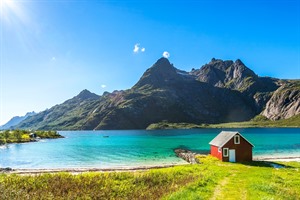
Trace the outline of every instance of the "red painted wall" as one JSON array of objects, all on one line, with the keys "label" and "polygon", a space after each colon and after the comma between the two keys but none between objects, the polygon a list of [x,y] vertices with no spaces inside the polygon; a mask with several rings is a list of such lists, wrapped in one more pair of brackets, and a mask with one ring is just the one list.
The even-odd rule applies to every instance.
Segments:
[{"label": "red painted wall", "polygon": [[218,151],[218,147],[211,145],[210,148],[211,146],[211,151],[210,151],[212,156],[213,156],[219,159],[220,160],[222,160],[222,151],[220,152]]},{"label": "red painted wall", "polygon": [[216,146],[210,146],[211,150],[210,148],[211,155],[219,159],[220,160],[227,162],[229,162],[229,150],[228,153],[228,157],[223,157],[223,148],[234,149],[235,149],[236,158],[236,162],[239,162],[252,161],[252,145],[247,142],[244,138],[240,136],[240,144],[234,144],[234,137],[231,139],[222,147],[221,152],[218,151],[218,147]]},{"label": "red painted wall", "polygon": [[[223,147],[224,148],[235,149],[236,158],[236,162],[252,161],[252,145],[249,144],[246,140],[241,137],[240,138],[240,144],[234,144],[234,138],[233,138],[226,143]],[[223,161],[229,161],[229,157],[223,157]]]}]

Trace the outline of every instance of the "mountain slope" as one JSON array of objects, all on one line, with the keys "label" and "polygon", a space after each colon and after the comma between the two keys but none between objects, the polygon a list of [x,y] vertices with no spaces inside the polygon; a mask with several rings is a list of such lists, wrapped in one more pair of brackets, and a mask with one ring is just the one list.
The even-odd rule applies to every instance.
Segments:
[{"label": "mountain slope", "polygon": [[[163,121],[173,123],[179,122],[194,123],[220,123],[238,121],[246,121],[263,111],[267,103],[279,86],[279,84],[285,85],[287,81],[257,76],[253,71],[248,68],[239,60],[235,61],[225,61],[213,59],[210,63],[205,65],[200,69],[189,72],[182,71],[176,68],[165,58],[161,58],[145,72],[137,83],[130,89],[122,91],[115,91],[111,93],[105,92],[102,96],[98,96],[85,90],[75,97],[25,120],[16,127],[19,128],[25,128],[46,129],[69,130],[118,129],[144,129],[150,124]],[[293,102],[298,100],[294,98]]]},{"label": "mountain slope", "polygon": [[208,83],[216,87],[227,88],[241,92],[247,99],[249,104],[252,104],[256,109],[257,114],[261,112],[267,102],[271,97],[273,92],[279,88],[279,79],[276,79],[268,77],[260,77],[253,72],[252,70],[245,66],[243,62],[239,59],[234,62],[232,61],[225,61],[218,59],[212,58],[211,62],[201,67],[200,69],[191,71],[190,74],[197,76],[197,80]]},{"label": "mountain slope", "polygon": [[5,124],[1,126],[0,125],[0,130],[10,129],[12,127],[18,124],[22,121],[26,119],[26,118],[34,115],[37,114],[33,111],[34,112],[29,112],[25,114],[27,115],[23,116],[16,116],[11,119]]},{"label": "mountain slope", "polygon": [[[216,88],[207,84],[195,80],[193,76],[178,70],[165,58],[161,58],[150,68],[146,71],[138,82],[130,89],[109,98],[111,103],[109,109],[105,109],[104,104],[100,104],[97,109],[103,112],[98,112],[89,117],[87,124],[94,125],[99,124],[94,129],[145,129],[149,124],[165,120],[172,122],[186,122],[211,123],[246,120],[254,116],[254,113],[250,107],[246,105],[244,99],[240,96],[238,92],[227,89]],[[93,126],[84,126],[88,129],[93,128]]]},{"label": "mountain slope", "polygon": [[101,97],[86,90],[84,90],[76,96],[68,100],[61,104],[53,106],[53,107],[37,114],[34,116],[30,117],[18,124],[15,128],[20,128],[43,129],[54,129],[58,130],[63,129],[80,129],[82,123],[81,121],[85,119],[89,113],[91,109],[95,106],[95,102]]},{"label": "mountain slope", "polygon": [[279,89],[275,91],[271,98],[266,105],[266,109],[262,112],[262,116],[263,115],[269,119],[273,120],[286,119],[296,115],[300,114],[300,81],[290,81],[287,83],[282,85]]},{"label": "mountain slope", "polygon": [[279,79],[274,79],[266,77],[260,77],[253,72],[252,70],[245,66],[243,62],[239,59],[234,62],[232,61],[224,61],[220,59],[215,59],[213,58],[210,63],[203,66],[198,70],[193,70],[190,74],[197,76],[197,80],[208,83],[217,87],[228,88],[236,90],[250,94],[253,94],[257,92],[267,92],[276,90],[279,86],[275,82]]}]

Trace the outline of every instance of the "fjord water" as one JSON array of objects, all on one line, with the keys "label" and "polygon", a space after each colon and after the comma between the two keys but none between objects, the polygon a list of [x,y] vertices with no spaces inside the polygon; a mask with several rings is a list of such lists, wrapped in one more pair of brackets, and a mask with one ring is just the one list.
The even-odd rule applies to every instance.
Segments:
[{"label": "fjord water", "polygon": [[[152,130],[154,131],[138,130],[108,131],[60,131],[59,133],[66,137],[61,139],[43,140],[38,142],[19,144],[12,144],[4,146],[0,146],[0,167],[7,167],[25,169],[86,168],[109,168],[130,167],[175,164],[186,163],[182,159],[177,158],[173,150],[177,148],[186,148],[208,155],[210,147],[208,143],[222,130],[220,129],[193,129],[191,130]],[[254,158],[265,158],[300,157],[300,128],[249,128],[247,129],[222,129],[238,131],[248,139],[255,146],[253,150]]]}]

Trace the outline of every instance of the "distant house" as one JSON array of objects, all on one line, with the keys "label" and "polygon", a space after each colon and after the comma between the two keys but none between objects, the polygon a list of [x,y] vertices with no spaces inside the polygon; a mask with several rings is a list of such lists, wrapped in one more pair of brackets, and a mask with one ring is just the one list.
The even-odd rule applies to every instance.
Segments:
[{"label": "distant house", "polygon": [[29,136],[31,138],[36,138],[36,134],[34,133],[30,133]]},{"label": "distant house", "polygon": [[224,131],[223,131],[215,137],[210,143],[211,155],[218,158],[220,160],[227,162],[237,162],[252,161],[252,148],[255,146],[252,144],[244,137],[238,132]]}]

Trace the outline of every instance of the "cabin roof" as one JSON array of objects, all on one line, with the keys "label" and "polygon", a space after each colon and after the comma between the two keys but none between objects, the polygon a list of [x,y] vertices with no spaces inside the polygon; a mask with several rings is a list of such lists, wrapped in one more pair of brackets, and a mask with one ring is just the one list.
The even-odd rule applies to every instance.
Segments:
[{"label": "cabin roof", "polygon": [[244,139],[253,147],[255,146],[251,143],[244,137],[238,132],[236,131],[222,131],[208,144],[219,147],[223,147],[229,140],[237,134]]}]

